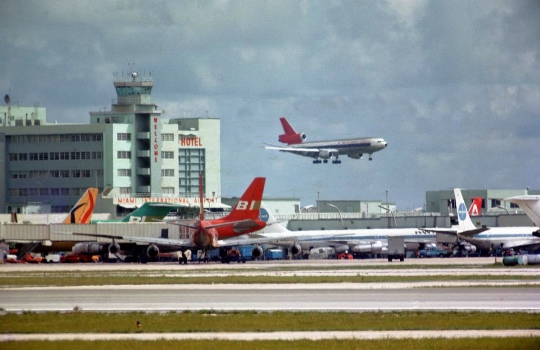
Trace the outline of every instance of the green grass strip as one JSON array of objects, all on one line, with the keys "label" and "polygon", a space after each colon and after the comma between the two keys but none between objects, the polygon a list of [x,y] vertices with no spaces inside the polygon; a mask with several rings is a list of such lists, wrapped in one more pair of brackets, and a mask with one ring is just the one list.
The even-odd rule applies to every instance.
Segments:
[{"label": "green grass strip", "polygon": [[191,349],[204,350],[213,350],[217,349],[224,350],[279,350],[283,349],[314,350],[324,349],[333,350],[351,350],[355,349],[374,350],[422,350],[426,349],[449,350],[481,349],[498,350],[527,349],[540,349],[540,338],[482,338],[476,339],[466,338],[464,339],[412,339],[356,340],[321,340],[313,341],[309,340],[297,341],[266,341],[262,342],[244,341],[227,341],[205,340],[195,341],[191,340],[177,341],[94,341],[90,342],[84,341],[67,341],[63,342],[53,341],[12,342],[1,343],[2,350],[17,350],[22,349],[29,350],[62,349],[78,350],[91,348],[93,350],[124,350],[143,349],[163,350],[178,349],[187,350]]},{"label": "green grass strip", "polygon": [[506,281],[510,280],[523,281],[540,281],[540,275],[520,276],[510,276],[504,275],[500,276],[478,275],[450,276],[364,276],[360,273],[354,276],[213,276],[191,277],[168,276],[158,272],[154,276],[130,274],[126,272],[123,276],[104,273],[100,276],[94,274],[90,276],[83,273],[70,275],[48,274],[32,277],[8,277],[0,278],[0,287],[51,286],[59,287],[66,286],[140,285],[151,284],[251,284],[257,283],[261,284],[328,283],[376,283],[399,282],[446,281]]},{"label": "green grass strip", "polygon": [[[263,332],[286,331],[322,331],[407,330],[450,330],[473,329],[482,330],[505,329],[540,329],[540,313],[476,312],[345,312],[228,312],[199,311],[201,312],[133,313],[60,312],[9,314],[0,315],[0,333],[132,333],[147,332],[151,333],[186,332]],[[141,324],[140,329],[135,325],[138,320]]]}]

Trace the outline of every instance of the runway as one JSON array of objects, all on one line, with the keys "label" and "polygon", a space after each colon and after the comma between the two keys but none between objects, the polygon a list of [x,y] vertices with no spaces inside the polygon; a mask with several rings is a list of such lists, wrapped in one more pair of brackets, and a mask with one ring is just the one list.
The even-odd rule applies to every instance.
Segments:
[{"label": "runway", "polygon": [[0,308],[7,312],[34,311],[70,311],[76,309],[87,311],[178,311],[213,310],[220,311],[247,310],[270,311],[284,310],[297,311],[394,311],[415,310],[518,311],[540,312],[540,287],[473,287],[469,286],[436,288],[412,288],[408,286],[385,288],[361,287],[368,284],[348,283],[328,283],[330,284],[260,285],[255,284],[243,285],[169,285],[41,288],[17,288],[0,290]]}]

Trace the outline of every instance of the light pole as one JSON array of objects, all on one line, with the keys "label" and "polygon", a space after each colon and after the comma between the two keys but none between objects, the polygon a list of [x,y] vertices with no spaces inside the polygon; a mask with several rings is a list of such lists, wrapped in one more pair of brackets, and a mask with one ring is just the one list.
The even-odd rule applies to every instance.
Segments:
[{"label": "light pole", "polygon": [[398,227],[397,226],[395,217],[394,212],[393,210],[389,209],[389,207],[385,207],[381,205],[378,206],[388,212],[390,212],[393,218],[394,224],[394,228]]},{"label": "light pole", "polygon": [[343,221],[342,217],[341,212],[338,207],[332,204],[326,202],[323,204],[325,204],[336,209],[338,212],[340,219],[341,222],[344,229],[346,229],[346,228]]},{"label": "light pole", "polygon": [[317,207],[318,220],[320,220],[320,209],[319,211],[320,202],[319,204],[320,198],[320,191],[318,191]]},{"label": "light pole", "polygon": [[389,190],[387,188],[386,191],[386,198],[385,205],[388,206],[388,194]]}]

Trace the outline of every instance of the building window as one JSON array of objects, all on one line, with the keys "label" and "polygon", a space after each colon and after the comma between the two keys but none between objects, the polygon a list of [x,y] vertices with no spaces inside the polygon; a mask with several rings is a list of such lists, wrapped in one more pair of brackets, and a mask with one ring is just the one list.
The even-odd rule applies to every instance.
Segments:
[{"label": "building window", "polygon": [[120,190],[120,194],[131,194],[131,187],[120,187],[119,190]]},{"label": "building window", "polygon": [[125,176],[130,177],[131,175],[131,169],[118,169],[118,176]]},{"label": "building window", "polygon": [[50,152],[50,155],[49,153],[50,160],[60,160],[60,153],[58,152]]},{"label": "building window", "polygon": [[162,187],[162,189],[161,189],[163,194],[174,194],[174,187]]},{"label": "building window", "polygon": [[50,177],[53,178],[58,178],[60,177],[59,172],[60,174],[59,170],[51,170],[50,173]]},{"label": "building window", "polygon": [[162,169],[161,172],[161,176],[164,177],[174,177],[174,169]]},{"label": "building window", "polygon": [[97,177],[102,177],[103,175],[103,170],[101,169],[97,169],[99,170],[94,170],[96,178]]},{"label": "building window", "polygon": [[25,197],[28,196],[28,190],[25,188],[20,188],[19,191],[19,196]]},{"label": "building window", "polygon": [[30,153],[29,156],[30,161],[34,161],[39,160],[39,154],[37,153]]},{"label": "building window", "polygon": [[174,152],[172,151],[162,151],[161,154],[162,159],[174,159]]},{"label": "building window", "polygon": [[80,152],[71,152],[71,159],[76,160],[80,159]]},{"label": "building window", "polygon": [[92,152],[92,159],[102,159],[102,152]]},{"label": "building window", "polygon": [[163,133],[161,134],[162,138],[162,141],[174,141],[174,134],[170,133]]},{"label": "building window", "polygon": [[70,159],[69,154],[69,152],[61,152],[59,153],[60,159],[61,160],[68,160]]},{"label": "building window", "polygon": [[130,141],[131,139],[131,134],[129,133],[117,133],[117,140],[119,140]]},{"label": "building window", "polygon": [[48,160],[48,153],[39,153],[39,160]]},{"label": "building window", "polygon": [[79,170],[72,170],[71,173],[71,177],[76,178],[82,177],[81,176],[81,171]]},{"label": "building window", "polygon": [[81,189],[79,188],[72,188],[71,190],[71,194],[75,196],[80,196],[81,192]]},{"label": "building window", "polygon": [[131,151],[118,151],[117,154],[117,158],[122,159],[131,159]]},{"label": "building window", "polygon": [[53,196],[59,196],[60,194],[60,189],[58,188],[51,188],[50,191],[50,195]]},{"label": "building window", "polygon": [[29,188],[28,190],[29,196],[38,196],[39,194],[39,192],[38,188]]},{"label": "building window", "polygon": [[18,160],[21,161],[26,161],[27,159],[27,154],[25,153],[19,153],[18,156]]},{"label": "building window", "polygon": [[501,200],[497,199],[491,199],[491,207],[494,208],[492,207],[497,207],[501,205]]},{"label": "building window", "polygon": [[60,195],[64,196],[68,196],[70,192],[69,189],[70,188],[60,188]]},{"label": "building window", "polygon": [[510,208],[513,209],[518,209],[519,207],[519,205],[515,203],[510,203]]},{"label": "building window", "polygon": [[81,152],[81,159],[91,159],[91,152]]},{"label": "building window", "polygon": [[39,192],[41,196],[45,196],[49,195],[49,189],[47,188],[41,188],[40,187]]}]

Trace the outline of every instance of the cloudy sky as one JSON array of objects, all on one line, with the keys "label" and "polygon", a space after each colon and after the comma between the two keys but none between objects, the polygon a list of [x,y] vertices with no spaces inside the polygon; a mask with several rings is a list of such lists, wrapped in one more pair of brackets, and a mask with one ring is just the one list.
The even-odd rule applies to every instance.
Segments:
[{"label": "cloudy sky", "polygon": [[[46,109],[49,122],[88,123],[89,112],[108,107],[116,96],[112,83],[114,72],[129,72],[129,62],[141,73],[152,71],[155,81],[153,96],[169,118],[210,116],[222,119],[222,196],[239,196],[254,176],[267,176],[266,196],[299,198],[303,205],[314,204],[319,191],[321,199],[384,199],[388,188],[389,201],[396,202],[400,211],[423,206],[426,191],[460,187],[470,189],[540,189],[540,4],[537,0],[433,1],[425,0],[351,1],[329,0],[274,1],[229,0],[203,1],[29,1],[5,0],[0,3],[0,92],[27,106],[37,102]],[[384,137],[390,146],[373,156],[373,161],[344,158],[341,165],[316,165],[308,158],[263,149],[263,143],[277,144],[281,116],[286,116],[297,130],[306,133],[309,141],[360,136]]]}]

